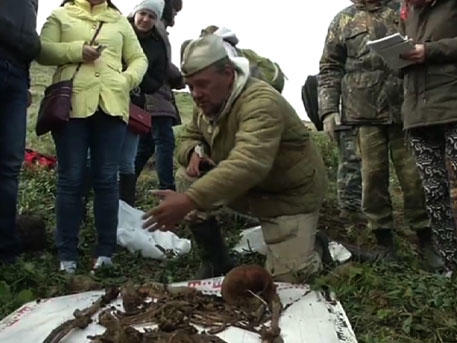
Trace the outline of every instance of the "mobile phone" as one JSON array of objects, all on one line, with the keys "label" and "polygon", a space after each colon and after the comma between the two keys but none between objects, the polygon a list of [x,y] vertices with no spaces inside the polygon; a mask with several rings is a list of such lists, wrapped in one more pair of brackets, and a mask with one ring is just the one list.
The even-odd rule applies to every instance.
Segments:
[{"label": "mobile phone", "polygon": [[102,45],[98,45],[96,48],[97,51],[100,55],[106,47]]}]

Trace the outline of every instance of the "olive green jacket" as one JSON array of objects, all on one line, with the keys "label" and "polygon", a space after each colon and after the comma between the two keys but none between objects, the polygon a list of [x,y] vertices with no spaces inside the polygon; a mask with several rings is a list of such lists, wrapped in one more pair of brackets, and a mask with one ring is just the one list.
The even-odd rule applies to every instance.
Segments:
[{"label": "olive green jacket", "polygon": [[425,44],[425,63],[414,65],[404,69],[404,100],[402,111],[405,129],[457,122],[457,2],[453,0],[437,0],[434,4],[417,8],[411,7],[406,20],[402,22],[402,31],[417,44]]},{"label": "olive green jacket", "polygon": [[241,92],[218,119],[212,123],[199,109],[195,109],[192,121],[186,126],[178,140],[177,155],[180,164],[187,166],[190,156],[198,144],[204,144],[211,159],[217,164],[215,168],[192,184],[186,193],[197,205],[199,209],[204,210],[217,206],[226,205],[236,210],[258,217],[274,217],[314,212],[319,209],[326,191],[326,172],[320,154],[311,140],[309,133],[294,110],[282,96],[266,83],[250,77]]}]

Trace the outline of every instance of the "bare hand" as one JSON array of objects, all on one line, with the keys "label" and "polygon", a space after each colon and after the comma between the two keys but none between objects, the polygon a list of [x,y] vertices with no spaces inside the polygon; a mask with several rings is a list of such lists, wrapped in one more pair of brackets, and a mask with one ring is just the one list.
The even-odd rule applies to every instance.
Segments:
[{"label": "bare hand", "polygon": [[192,200],[185,194],[163,189],[162,191],[154,191],[153,194],[161,199],[160,204],[143,215],[144,222],[143,227],[144,229],[153,230],[158,229],[165,231],[174,229],[178,223],[182,221],[187,214],[196,208],[196,207]]},{"label": "bare hand", "polygon": [[94,61],[100,57],[100,54],[98,50],[94,47],[87,44],[86,43],[83,47],[83,51],[82,53],[83,57],[83,61],[89,63]]},{"label": "bare hand", "polygon": [[425,59],[425,48],[424,44],[416,44],[414,50],[408,52],[401,55],[401,58],[411,61],[415,63],[424,63]]},{"label": "bare hand", "polygon": [[201,162],[205,162],[211,165],[211,166],[215,166],[215,163],[210,158],[206,157],[201,157],[195,152],[194,151],[190,159],[188,166],[186,170],[187,175],[191,177],[198,177],[201,175],[201,171],[199,167]]}]

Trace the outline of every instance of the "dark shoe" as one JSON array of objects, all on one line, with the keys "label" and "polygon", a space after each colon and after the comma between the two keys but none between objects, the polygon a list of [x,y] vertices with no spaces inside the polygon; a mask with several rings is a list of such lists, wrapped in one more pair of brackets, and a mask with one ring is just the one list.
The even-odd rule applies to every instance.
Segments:
[{"label": "dark shoe", "polygon": [[234,267],[233,262],[230,257],[222,235],[220,227],[216,219],[212,217],[200,223],[190,224],[189,227],[194,237],[196,244],[200,251],[201,261],[202,259],[201,265],[195,276],[195,279],[204,279],[224,275]]},{"label": "dark shoe", "polygon": [[119,198],[131,206],[134,207],[135,201],[135,196],[136,182],[137,178],[135,174],[120,174],[119,177]]},{"label": "dark shoe", "polygon": [[388,261],[395,261],[397,258],[395,245],[393,237],[393,233],[391,229],[377,229],[373,231],[375,235],[376,239],[378,245],[384,249],[384,253],[382,255],[383,260]]},{"label": "dark shoe", "polygon": [[334,261],[330,253],[329,246],[329,241],[328,237],[325,233],[321,231],[317,231],[316,233],[315,240],[314,249],[319,255],[324,266],[326,267],[331,265],[335,262]]},{"label": "dark shoe", "polygon": [[423,228],[425,229],[420,229],[416,231],[417,236],[419,241],[419,248],[420,254],[424,260],[428,268],[433,271],[439,271],[445,269],[445,263],[441,256],[439,255],[434,246],[433,241],[433,234],[431,228]]}]

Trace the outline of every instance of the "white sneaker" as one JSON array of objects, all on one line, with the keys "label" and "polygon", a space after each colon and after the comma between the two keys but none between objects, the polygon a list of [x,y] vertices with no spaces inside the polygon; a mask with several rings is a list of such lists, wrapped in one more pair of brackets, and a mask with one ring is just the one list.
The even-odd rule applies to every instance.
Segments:
[{"label": "white sneaker", "polygon": [[75,261],[61,261],[60,264],[60,271],[63,271],[70,274],[74,274],[77,268],[77,262]]},{"label": "white sneaker", "polygon": [[93,267],[93,270],[96,270],[103,267],[108,267],[108,268],[113,266],[113,263],[111,257],[101,256],[99,256],[96,260]]}]

